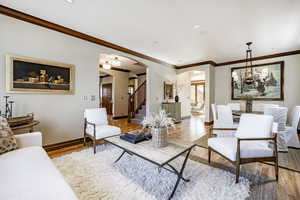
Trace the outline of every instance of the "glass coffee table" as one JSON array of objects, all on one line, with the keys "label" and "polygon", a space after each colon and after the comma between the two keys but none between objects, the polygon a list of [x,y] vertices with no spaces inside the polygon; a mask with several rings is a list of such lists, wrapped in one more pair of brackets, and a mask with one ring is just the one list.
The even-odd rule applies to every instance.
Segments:
[{"label": "glass coffee table", "polygon": [[[175,174],[177,178],[175,185],[172,192],[169,197],[170,200],[173,196],[177,188],[180,180],[186,181],[184,182],[189,182],[189,180],[184,178],[183,174],[187,161],[191,151],[196,145],[194,144],[190,144],[183,148],[181,148],[177,145],[170,142],[167,147],[159,148],[152,147],[151,140],[138,143],[139,144],[133,144],[123,140],[119,136],[115,136],[104,139],[106,142],[111,144],[123,150],[120,156],[116,159],[115,163],[119,161],[125,153],[133,156],[137,156],[157,166],[161,169],[167,170]],[[179,170],[172,166],[170,162],[174,160],[179,158],[179,156],[185,156],[184,160]]]}]

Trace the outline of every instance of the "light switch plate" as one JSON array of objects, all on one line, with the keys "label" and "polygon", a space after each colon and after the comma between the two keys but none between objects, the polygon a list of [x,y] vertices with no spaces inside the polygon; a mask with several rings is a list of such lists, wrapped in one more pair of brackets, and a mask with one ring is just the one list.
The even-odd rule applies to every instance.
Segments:
[{"label": "light switch plate", "polygon": [[95,95],[91,95],[90,97],[91,101],[95,101],[96,100],[96,96]]}]

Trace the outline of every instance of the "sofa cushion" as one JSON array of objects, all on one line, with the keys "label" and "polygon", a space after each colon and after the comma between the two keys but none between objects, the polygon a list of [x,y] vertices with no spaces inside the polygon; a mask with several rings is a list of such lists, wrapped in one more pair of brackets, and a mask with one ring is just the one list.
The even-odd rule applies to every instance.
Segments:
[{"label": "sofa cushion", "polygon": [[17,143],[12,131],[9,126],[6,119],[0,116],[0,154],[7,153],[5,152],[11,151],[17,149]]},{"label": "sofa cushion", "polygon": [[73,191],[56,168],[42,147],[28,147],[6,153],[0,156],[0,178],[1,176],[0,186],[1,190],[0,195],[0,199],[13,200],[56,200],[60,199],[73,200],[77,199]]},{"label": "sofa cushion", "polygon": [[[108,137],[117,135],[121,134],[121,129],[119,127],[107,125],[100,125],[96,126],[96,139],[102,139]],[[93,136],[94,136],[94,130],[93,126],[89,125],[88,124],[86,132],[90,135]]]},{"label": "sofa cushion", "polygon": [[[219,137],[215,138],[209,138],[208,141],[208,146],[210,147],[232,161],[236,161],[237,143],[237,138],[231,137]],[[240,152],[241,158],[248,158],[265,157],[269,157],[273,156],[273,150],[267,146],[259,142],[255,141],[241,141],[240,146]]]}]

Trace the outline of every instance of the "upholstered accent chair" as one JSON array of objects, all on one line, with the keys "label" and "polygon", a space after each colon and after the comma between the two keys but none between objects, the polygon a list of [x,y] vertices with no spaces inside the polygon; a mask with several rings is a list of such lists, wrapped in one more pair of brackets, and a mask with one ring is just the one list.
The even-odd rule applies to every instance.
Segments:
[{"label": "upholstered accent chair", "polygon": [[273,126],[273,116],[268,115],[242,114],[239,125],[236,132],[235,137],[216,137],[208,139],[208,161],[210,164],[211,158],[211,153],[212,151],[217,153],[229,161],[236,166],[236,183],[240,182],[239,181],[240,165],[253,162],[268,161],[274,162],[275,170],[276,180],[278,180],[278,159],[277,146],[276,135],[273,136],[272,130]]},{"label": "upholstered accent chair", "polygon": [[107,114],[107,113],[105,108],[94,108],[92,109],[86,109],[84,113],[84,141],[84,145],[86,145],[86,139],[87,137],[93,140],[94,155],[96,152],[96,144],[97,140],[103,139],[121,134],[121,130],[119,127],[108,125]]}]

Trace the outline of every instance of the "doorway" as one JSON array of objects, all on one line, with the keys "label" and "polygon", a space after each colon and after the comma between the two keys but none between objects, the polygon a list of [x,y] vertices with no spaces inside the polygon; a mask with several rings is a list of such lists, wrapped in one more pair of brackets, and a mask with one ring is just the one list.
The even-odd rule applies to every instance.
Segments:
[{"label": "doorway", "polygon": [[194,115],[200,115],[204,114],[205,100],[205,81],[203,80],[199,80],[197,81],[191,81],[191,114]]},{"label": "doorway", "polygon": [[112,83],[105,83],[107,84],[102,84],[102,101],[101,99],[102,105],[100,106],[106,108],[107,112],[107,114],[111,115],[112,113],[113,102],[112,97]]}]

